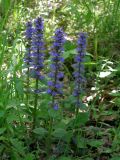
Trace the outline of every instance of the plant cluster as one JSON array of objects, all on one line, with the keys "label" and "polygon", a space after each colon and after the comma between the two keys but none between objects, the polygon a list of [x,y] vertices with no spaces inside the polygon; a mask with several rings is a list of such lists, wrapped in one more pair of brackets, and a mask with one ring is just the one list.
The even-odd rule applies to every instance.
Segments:
[{"label": "plant cluster", "polygon": [[[79,1],[75,0],[46,0],[42,1],[36,0],[17,1],[5,0],[1,0],[0,3],[0,92],[0,160],[91,160],[120,160],[120,136],[119,132],[120,128],[120,82],[119,48],[120,32],[119,26],[120,24],[120,0],[83,0]],[[86,47],[86,41],[87,35],[82,32],[84,31],[88,33],[88,43],[87,52],[85,51]],[[27,22],[25,32],[25,22],[31,19],[36,19],[31,21]],[[34,18],[39,15],[43,17]],[[79,30],[82,33],[78,34]]]},{"label": "plant cluster", "polygon": [[[45,66],[44,63],[45,56],[44,37],[44,26],[43,19],[42,17],[38,17],[34,22],[34,26],[31,22],[27,22],[25,36],[26,34],[26,53],[24,59],[25,65],[27,68],[27,80],[26,101],[27,101],[26,105],[29,105],[29,93],[28,93],[30,86],[30,78],[34,78],[35,80],[35,88],[33,92],[35,95],[34,101],[34,105],[32,117],[33,117],[32,128],[32,132],[36,130],[36,128],[41,126],[37,126],[36,119],[37,121],[37,112],[38,112],[40,108],[38,108],[38,98],[39,100],[38,94],[42,94],[41,88],[40,90],[39,87],[39,81],[44,81],[44,79],[48,79],[47,86],[47,90],[44,90],[45,94],[49,94],[51,97],[51,101],[48,105],[51,109],[51,111],[55,111],[57,112],[59,111],[61,107],[59,106],[60,100],[64,95],[64,90],[63,92],[64,84],[64,68],[63,63],[64,65],[64,60],[63,56],[65,39],[65,34],[62,28],[56,29],[55,34],[53,37],[53,44],[51,48],[50,55],[51,58],[50,71],[47,78],[43,75],[44,71],[43,71]],[[84,80],[85,82],[84,73],[84,58],[86,50],[86,37],[87,39],[86,33],[80,33],[79,35],[77,45],[77,54],[74,59],[74,62],[73,66],[74,70],[73,74],[75,79],[73,95],[76,99],[74,103],[76,113],[76,117],[79,113],[79,110],[82,109],[82,104],[81,97],[83,86]],[[51,134],[53,131],[54,124],[55,118],[50,116],[48,122],[50,127],[48,130],[48,135],[47,142],[48,146],[47,152],[47,156],[49,156],[51,148],[51,142],[52,144],[51,138]]]}]

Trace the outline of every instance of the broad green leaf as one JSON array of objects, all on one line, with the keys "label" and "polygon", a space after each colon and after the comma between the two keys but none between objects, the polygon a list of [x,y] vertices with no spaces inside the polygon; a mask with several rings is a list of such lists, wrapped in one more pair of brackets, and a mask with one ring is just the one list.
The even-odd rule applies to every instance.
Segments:
[{"label": "broad green leaf", "polygon": [[35,133],[41,136],[42,137],[46,135],[48,131],[44,128],[40,127],[41,128],[36,128],[32,131]]},{"label": "broad green leaf", "polygon": [[83,125],[88,121],[89,117],[89,112],[79,112],[75,120],[74,120],[76,124],[74,125],[79,125],[77,126]]},{"label": "broad green leaf", "polygon": [[54,137],[62,139],[60,138],[63,138],[66,134],[67,133],[65,129],[59,128],[57,128],[52,134]]}]

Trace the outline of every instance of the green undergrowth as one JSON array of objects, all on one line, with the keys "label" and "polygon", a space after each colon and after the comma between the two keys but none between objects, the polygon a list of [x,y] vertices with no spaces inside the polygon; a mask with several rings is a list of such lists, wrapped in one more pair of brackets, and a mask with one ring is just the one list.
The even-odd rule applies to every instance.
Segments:
[{"label": "green undergrowth", "polygon": [[[52,1],[51,6],[48,3],[48,1],[18,0],[0,0],[0,83],[0,160],[68,160],[120,160],[120,125],[120,73],[119,54],[120,28],[120,0],[85,0],[77,1],[79,0]],[[57,27],[63,27],[66,33],[66,39],[64,56],[65,60],[64,67],[66,78],[64,81],[65,87],[64,89],[65,93],[64,97],[61,103],[61,107],[58,112],[51,109],[49,105],[51,97],[44,93],[39,96],[36,127],[33,131],[32,128],[32,117],[34,98],[34,93],[29,93],[29,104],[26,106],[26,94],[25,90],[26,84],[26,78],[23,72],[23,59],[25,52],[25,38],[24,34],[26,21],[34,18],[40,15],[42,15],[45,20],[45,24],[46,57],[45,62],[46,66],[49,65],[50,61],[49,55],[49,51],[51,44],[51,38],[50,38]],[[84,31],[88,33],[88,45],[85,60],[85,74],[87,82],[84,95],[81,95],[83,103],[82,109],[78,113],[77,117],[75,117],[74,97],[72,95],[73,82],[72,69],[73,58],[76,54],[76,38],[79,31]],[[53,119],[53,127],[51,133],[51,140],[52,142],[49,156],[47,156],[47,147],[46,143],[49,130],[50,119]],[[39,83],[42,87],[46,86],[46,81]],[[35,85],[33,80],[31,83],[31,89]],[[46,68],[46,74],[48,71],[47,66]]]}]

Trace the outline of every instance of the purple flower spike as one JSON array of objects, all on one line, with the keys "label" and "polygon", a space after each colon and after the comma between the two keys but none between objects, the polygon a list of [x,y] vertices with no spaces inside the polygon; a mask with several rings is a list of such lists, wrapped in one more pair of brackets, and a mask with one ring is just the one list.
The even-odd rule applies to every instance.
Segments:
[{"label": "purple flower spike", "polygon": [[30,21],[26,23],[26,30],[25,35],[27,44],[26,49],[26,53],[24,57],[24,61],[28,69],[30,67],[32,60],[31,56],[32,48],[31,49],[32,42],[32,38],[33,32],[32,21],[31,23]]},{"label": "purple flower spike", "polygon": [[64,73],[62,72],[61,71],[64,60],[62,56],[64,50],[63,46],[65,41],[64,34],[63,30],[61,29],[57,29],[55,32],[55,34],[53,38],[54,40],[52,48],[52,51],[50,52],[51,58],[51,62],[52,62],[50,66],[51,72],[49,73],[49,77],[52,79],[48,82],[48,86],[49,88],[47,92],[47,93],[51,95],[53,99],[52,104],[53,107],[56,111],[57,109],[58,103],[56,103],[54,102],[57,96],[59,96],[63,94],[62,90],[63,86],[62,81],[61,83],[60,78],[63,78],[64,77]]},{"label": "purple flower spike", "polygon": [[80,96],[82,92],[82,87],[85,81],[84,72],[84,63],[83,65],[85,55],[86,45],[86,33],[80,33],[79,36],[77,43],[77,52],[78,54],[76,56],[74,62],[75,60],[75,64],[73,65],[74,69],[74,71],[73,75],[75,79],[75,86],[73,95],[77,98],[76,103],[76,104],[79,108],[81,104],[80,97]]},{"label": "purple flower spike", "polygon": [[35,78],[40,80],[44,78],[43,77],[41,74],[41,70],[43,69],[44,65],[43,66],[44,58],[44,45],[43,32],[44,26],[43,19],[40,17],[39,17],[35,20],[34,24],[35,22],[35,27],[33,32],[32,45],[32,64],[35,76],[34,76]]}]

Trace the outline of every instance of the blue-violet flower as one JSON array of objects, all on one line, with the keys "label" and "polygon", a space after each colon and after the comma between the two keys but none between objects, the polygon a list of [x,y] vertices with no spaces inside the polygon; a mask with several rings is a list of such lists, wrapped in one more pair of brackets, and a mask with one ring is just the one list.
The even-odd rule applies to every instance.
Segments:
[{"label": "blue-violet flower", "polygon": [[38,81],[43,79],[44,77],[41,72],[44,66],[43,64],[44,62],[44,39],[43,35],[44,25],[42,17],[38,17],[36,20],[35,18],[34,25],[32,40],[32,51],[31,55],[32,59],[31,65],[32,63],[32,68],[30,74],[31,72],[31,77],[36,79],[36,86],[34,92],[37,94],[41,92],[39,88],[38,90]]},{"label": "blue-violet flower", "polygon": [[43,79],[43,75],[41,73],[41,69],[42,71],[44,64],[43,66],[44,58],[44,46],[43,31],[44,27],[43,23],[43,19],[40,17],[38,17],[35,21],[35,27],[33,32],[32,45],[32,59],[33,73],[33,77],[39,80]]},{"label": "blue-violet flower", "polygon": [[51,71],[48,76],[52,79],[49,81],[48,82],[49,89],[47,91],[48,94],[52,95],[52,106],[56,111],[59,107],[58,103],[56,99],[56,98],[61,95],[63,95],[63,90],[62,92],[63,84],[60,80],[60,79],[64,77],[64,73],[62,72],[61,72],[63,61],[64,63],[64,58],[62,56],[64,50],[63,46],[65,41],[64,34],[63,30],[60,28],[55,31],[55,36],[53,37],[54,41],[53,43],[52,50],[50,53],[51,57],[51,62],[52,62],[50,66]]},{"label": "blue-violet flower", "polygon": [[32,48],[31,49],[32,42],[32,38],[33,32],[32,21],[31,23],[30,21],[26,23],[26,29],[25,36],[27,44],[26,49],[27,50],[25,56],[24,57],[24,61],[28,69],[30,67],[32,60],[31,56]]},{"label": "blue-violet flower", "polygon": [[75,86],[73,95],[76,97],[77,97],[76,103],[77,107],[80,107],[81,105],[80,96],[82,92],[84,81],[85,83],[84,70],[84,63],[83,65],[85,55],[86,45],[86,33],[82,32],[84,33],[80,33],[79,36],[77,43],[77,53],[78,53],[75,57],[75,64],[73,65],[74,69],[74,73],[73,73],[75,80]]}]

